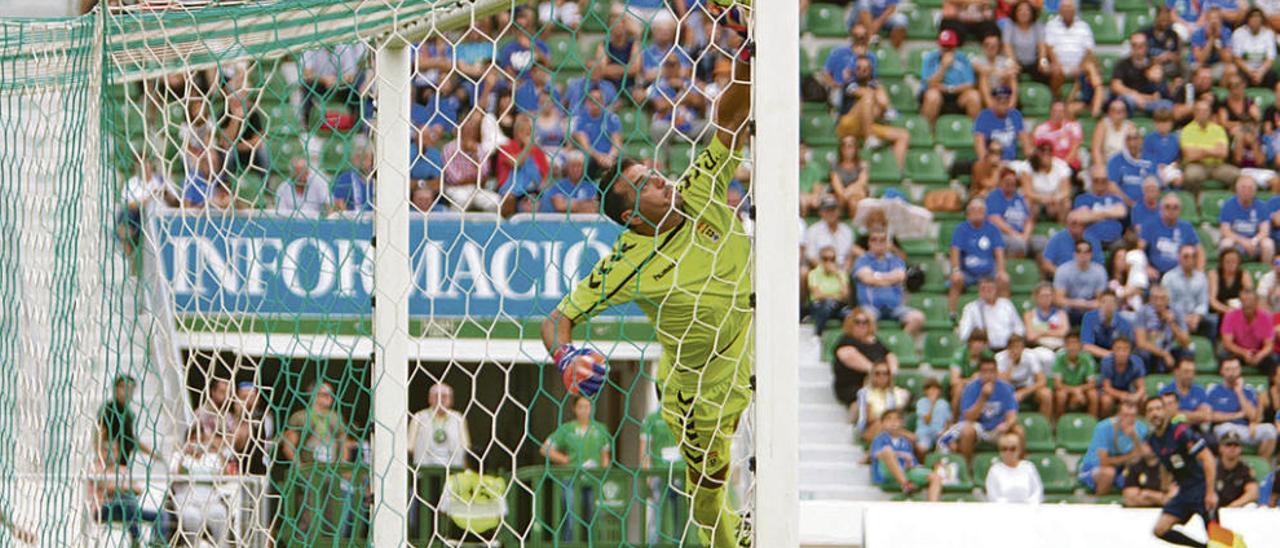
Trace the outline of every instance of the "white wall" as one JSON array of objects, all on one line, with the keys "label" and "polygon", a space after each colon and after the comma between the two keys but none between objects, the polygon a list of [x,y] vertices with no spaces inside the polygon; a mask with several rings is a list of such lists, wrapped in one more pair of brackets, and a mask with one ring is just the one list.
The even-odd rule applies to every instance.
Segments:
[{"label": "white wall", "polygon": [[76,14],[79,4],[74,0],[0,0],[0,17],[58,17]]}]

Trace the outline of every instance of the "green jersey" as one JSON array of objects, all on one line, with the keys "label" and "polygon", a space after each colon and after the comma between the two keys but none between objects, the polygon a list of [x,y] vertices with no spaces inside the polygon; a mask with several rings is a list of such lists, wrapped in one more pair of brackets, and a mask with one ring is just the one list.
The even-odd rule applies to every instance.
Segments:
[{"label": "green jersey", "polygon": [[802,194],[810,193],[816,185],[825,183],[829,179],[830,167],[823,167],[824,159],[823,162],[810,161],[800,172],[799,179],[799,189]]},{"label": "green jersey", "polygon": [[1097,374],[1096,363],[1093,356],[1082,351],[1077,354],[1077,359],[1074,364],[1070,363],[1065,349],[1057,352],[1053,368],[1053,377],[1061,377],[1064,386],[1079,386],[1090,382]]},{"label": "green jersey", "polygon": [[296,449],[299,462],[306,463],[316,463],[342,462],[341,436],[343,427],[340,415],[334,411],[322,412],[303,409],[295,412],[288,418],[287,429],[299,432],[299,445]]},{"label": "green jersey", "polygon": [[585,427],[581,427],[575,422],[564,423],[554,432],[548,440],[553,448],[565,453],[570,459],[569,465],[578,468],[601,468],[601,451],[611,448],[611,438],[604,425],[596,421],[592,421]]},{"label": "green jersey", "polygon": [[650,466],[655,468],[664,464],[669,465],[677,463],[682,459],[677,442],[667,423],[661,416],[661,411],[655,411],[647,416],[642,424],[641,439],[646,442],[648,455],[650,459]]},{"label": "green jersey", "polygon": [[588,277],[579,282],[557,307],[561,314],[575,323],[588,319],[610,307],[635,302],[654,325],[658,341],[664,346],[658,376],[665,389],[711,385],[729,378],[738,367],[743,348],[748,342],[752,318],[751,242],[726,197],[728,184],[741,159],[715,138],[698,156],[677,186],[683,202],[675,214],[682,216],[679,226],[649,237],[629,230],[619,235],[610,255],[599,260]]}]

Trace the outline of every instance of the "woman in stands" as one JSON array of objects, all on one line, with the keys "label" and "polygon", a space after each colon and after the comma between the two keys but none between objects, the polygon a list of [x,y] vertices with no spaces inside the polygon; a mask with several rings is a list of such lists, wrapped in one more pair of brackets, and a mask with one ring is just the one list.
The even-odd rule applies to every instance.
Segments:
[{"label": "woman in stands", "polygon": [[1044,26],[1039,21],[1039,9],[1031,1],[1023,0],[1013,5],[1011,23],[1003,26],[1003,43],[1006,55],[1013,59],[1020,65],[1020,73],[1030,75],[1032,79],[1044,83],[1048,82],[1047,74],[1041,72],[1042,66],[1046,71],[1048,67],[1044,35]]},{"label": "woman in stands", "polygon": [[1026,328],[1026,338],[1027,346],[1033,348],[1038,347],[1056,351],[1063,346],[1065,337],[1069,330],[1070,324],[1066,311],[1054,305],[1054,289],[1051,283],[1043,282],[1036,287],[1032,296],[1034,307],[1024,313],[1024,324]]},{"label": "woman in stands", "polygon": [[1125,144],[1125,136],[1130,132],[1138,131],[1135,125],[1129,118],[1128,108],[1121,99],[1113,99],[1108,103],[1105,117],[1098,121],[1091,138],[1091,151],[1093,164],[1105,166],[1112,156],[1123,151]]},{"label": "woman in stands", "polygon": [[217,486],[207,479],[183,479],[182,476],[214,476],[224,474],[229,466],[223,452],[222,435],[197,423],[189,429],[186,441],[170,462],[170,474],[180,477],[171,485],[172,503],[177,515],[180,544],[197,547],[207,540],[220,547],[227,537],[229,522],[229,510]]},{"label": "woman in stands", "polygon": [[1037,504],[1043,501],[1043,486],[1037,470],[1034,465],[1022,458],[1024,450],[1022,437],[1015,433],[1011,432],[1002,435],[998,440],[999,459],[993,463],[986,476],[986,493],[988,502]]},{"label": "woman in stands", "polygon": [[[870,382],[858,391],[854,414],[857,429],[860,433],[864,443],[871,443],[879,434],[881,430],[880,417],[888,410],[905,411],[910,401],[910,392],[904,388],[895,386],[894,381],[893,370],[887,362],[877,362],[872,367]],[[907,436],[914,437],[914,433],[906,432]]]},{"label": "woman in stands", "polygon": [[857,140],[854,136],[847,136],[841,139],[836,160],[832,167],[830,175],[832,188],[835,194],[845,206],[848,216],[852,219],[856,213],[857,203],[868,196],[868,182],[869,172],[867,163],[860,158],[859,147]]},{"label": "woman in stands", "polygon": [[878,341],[875,334],[876,325],[867,312],[860,308],[855,310],[845,318],[843,325],[843,335],[836,343],[833,354],[834,391],[837,399],[849,408],[852,423],[858,392],[864,385],[873,365],[882,362],[889,365],[891,371],[896,371],[898,364],[897,357]]},{"label": "woman in stands", "polygon": [[1252,277],[1246,274],[1241,267],[1241,255],[1235,248],[1227,248],[1219,253],[1219,264],[1217,268],[1208,272],[1209,302],[1212,313],[1223,316],[1233,308],[1239,306],[1238,300],[1242,291],[1253,291],[1253,282]]}]

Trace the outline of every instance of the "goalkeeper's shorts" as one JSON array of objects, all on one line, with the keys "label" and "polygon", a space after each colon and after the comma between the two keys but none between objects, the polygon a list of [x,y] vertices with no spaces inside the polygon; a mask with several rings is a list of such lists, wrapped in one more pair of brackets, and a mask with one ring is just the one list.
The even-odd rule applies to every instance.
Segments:
[{"label": "goalkeeper's shorts", "polygon": [[741,415],[751,402],[752,358],[749,351],[751,330],[744,330],[741,353],[735,353],[736,359],[721,357],[709,366],[734,367],[735,372],[717,384],[696,386],[665,386],[661,392],[662,416],[678,440],[681,453],[691,477],[701,474],[715,474],[729,465],[731,443]]}]

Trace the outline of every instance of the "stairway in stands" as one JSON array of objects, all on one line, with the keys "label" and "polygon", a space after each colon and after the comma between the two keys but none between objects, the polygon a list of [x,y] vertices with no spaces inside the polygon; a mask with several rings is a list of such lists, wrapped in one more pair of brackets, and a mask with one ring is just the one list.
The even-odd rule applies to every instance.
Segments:
[{"label": "stairway in stands", "polygon": [[813,335],[812,325],[801,325],[799,361],[799,404],[800,432],[798,487],[801,500],[884,500],[889,498],[871,484],[868,467],[861,463],[864,453],[861,447],[854,443],[854,428],[848,421],[846,410],[832,392],[833,377],[828,357],[821,356],[821,340]]}]

